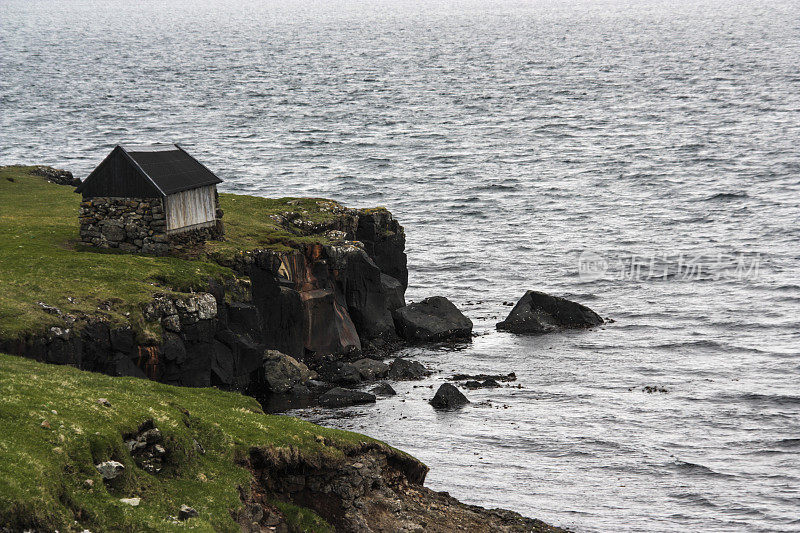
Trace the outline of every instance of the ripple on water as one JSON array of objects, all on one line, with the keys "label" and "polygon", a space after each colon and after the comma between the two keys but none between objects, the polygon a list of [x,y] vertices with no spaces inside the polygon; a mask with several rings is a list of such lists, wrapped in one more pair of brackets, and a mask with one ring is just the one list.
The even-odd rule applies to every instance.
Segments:
[{"label": "ripple on water", "polygon": [[[418,346],[403,352],[438,371],[419,387],[395,382],[398,396],[367,407],[333,411],[297,410],[305,418],[374,435],[423,459],[431,468],[429,484],[474,504],[506,507],[582,531],[742,531],[795,529],[800,412],[795,380],[798,368],[797,306],[800,289],[798,180],[800,135],[796,25],[796,3],[707,0],[675,3],[569,0],[532,4],[516,2],[321,2],[148,2],[42,3],[8,0],[0,3],[0,20],[15,31],[0,33],[6,68],[0,82],[1,162],[55,164],[84,178],[115,144],[177,140],[225,180],[220,190],[270,196],[325,196],[359,207],[383,204],[405,225],[410,270],[409,301],[441,293],[465,309],[482,335],[454,350]],[[595,330],[528,338],[494,331],[494,324],[528,288],[580,300],[616,322]],[[522,387],[466,392],[475,402],[457,413],[438,415],[426,401],[449,374],[514,372]],[[759,270],[740,277],[719,268],[704,269],[700,281],[673,267],[664,280],[634,276],[626,266],[672,265],[670,259],[717,258],[718,254],[760,258]],[[608,276],[595,280],[579,275],[578,256],[588,249],[609,261]],[[641,387],[666,384],[669,393],[646,394]],[[166,43],[162,29],[178,27]]]}]

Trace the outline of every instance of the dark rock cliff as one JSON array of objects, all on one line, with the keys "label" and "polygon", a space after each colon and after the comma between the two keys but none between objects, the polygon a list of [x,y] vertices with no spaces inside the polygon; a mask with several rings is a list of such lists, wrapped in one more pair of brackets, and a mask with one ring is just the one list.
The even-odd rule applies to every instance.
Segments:
[{"label": "dark rock cliff", "polygon": [[[113,375],[137,376],[185,386],[212,386],[247,391],[261,366],[265,349],[277,350],[309,364],[356,354],[396,338],[391,311],[404,304],[403,296],[408,278],[403,227],[386,210],[342,210],[338,217],[321,227],[308,223],[308,235],[320,234],[320,243],[306,244],[290,251],[252,250],[239,254],[229,265],[243,278],[227,286],[210,283],[205,292],[191,295],[156,294],[143,311],[145,323],[162,331],[159,340],[141,338],[134,324],[114,327],[100,319],[52,328],[45,334],[14,340],[0,340],[0,350],[56,364],[68,364]],[[295,227],[304,221],[292,219]]]}]

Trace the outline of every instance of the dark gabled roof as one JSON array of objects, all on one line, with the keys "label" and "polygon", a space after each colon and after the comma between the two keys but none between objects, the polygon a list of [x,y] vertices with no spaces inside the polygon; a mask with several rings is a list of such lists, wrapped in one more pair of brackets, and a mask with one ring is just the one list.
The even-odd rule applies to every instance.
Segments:
[{"label": "dark gabled roof", "polygon": [[[199,187],[217,184],[222,181],[203,165],[176,144],[144,147],[128,147],[118,146],[111,152],[117,151],[123,155],[132,165],[140,175],[148,181],[164,196]],[[82,192],[94,177],[101,164],[75,191]]]}]

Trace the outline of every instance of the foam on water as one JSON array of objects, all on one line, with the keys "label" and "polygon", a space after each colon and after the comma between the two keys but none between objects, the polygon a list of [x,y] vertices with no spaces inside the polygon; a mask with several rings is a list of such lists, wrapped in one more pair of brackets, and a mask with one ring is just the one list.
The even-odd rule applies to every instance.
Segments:
[{"label": "foam on water", "polygon": [[[336,411],[297,411],[311,420],[376,435],[424,460],[431,468],[428,484],[474,504],[506,507],[581,531],[761,530],[798,531],[800,403],[798,394],[800,238],[800,19],[795,2],[582,0],[420,3],[382,0],[354,2],[35,2],[10,0],[0,3],[0,162],[62,165],[83,178],[116,143],[180,142],[226,180],[223,190],[270,196],[328,196],[354,206],[386,205],[407,227],[411,300],[442,293],[473,317],[479,337],[458,349],[413,348],[406,352],[439,372],[426,382],[397,384],[398,396],[370,406]],[[581,300],[615,322],[595,331],[523,339],[492,328],[528,287]],[[453,372],[506,373],[512,370],[522,387],[468,391],[472,404],[456,413],[434,412],[427,403],[435,387]],[[587,250],[611,261],[624,257],[646,269],[651,261],[666,274],[644,278],[579,276],[578,259]],[[688,279],[678,259],[723,257]],[[735,276],[739,257],[760,259],[757,273]],[[642,391],[647,384],[667,388],[668,393]]]}]

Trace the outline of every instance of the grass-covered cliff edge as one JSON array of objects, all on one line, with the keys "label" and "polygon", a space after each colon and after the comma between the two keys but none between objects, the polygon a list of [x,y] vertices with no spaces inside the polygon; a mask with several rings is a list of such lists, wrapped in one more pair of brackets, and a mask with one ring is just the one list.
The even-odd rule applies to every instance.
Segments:
[{"label": "grass-covered cliff edge", "polygon": [[[442,493],[432,492],[421,485],[428,468],[411,457],[366,436],[317,426],[291,417],[264,414],[255,400],[243,395],[216,390],[177,387],[135,378],[110,377],[65,366],[50,365],[0,353],[0,531],[172,531],[190,529],[197,531],[438,531],[562,531],[510,512],[467,506]],[[128,444],[145,427],[159,429],[158,443],[165,452],[156,472]],[[125,465],[118,477],[106,481],[95,466],[111,459]],[[197,516],[184,521],[177,519],[182,504],[197,510]]]},{"label": "grass-covered cliff edge", "polygon": [[320,199],[294,198],[269,199],[245,195],[220,194],[220,203],[225,215],[226,239],[206,244],[207,256],[190,259],[127,254],[89,248],[78,242],[78,215],[80,196],[72,192],[72,188],[49,182],[35,172],[36,166],[0,166],[0,287],[0,336],[8,338],[43,331],[52,326],[62,326],[64,322],[50,307],[76,318],[101,315],[113,322],[142,326],[142,308],[158,292],[186,293],[206,290],[210,279],[221,282],[237,279],[237,273],[229,267],[239,255],[255,249],[286,251],[311,243],[327,244],[328,238],[322,233],[310,234],[305,228],[291,224],[293,217],[322,226],[338,217],[341,206],[335,202]]},{"label": "grass-covered cliff edge", "polygon": [[[177,387],[145,379],[115,377],[79,370],[76,366],[124,376],[139,376],[176,384],[235,386],[213,381],[226,374],[240,380],[256,374],[265,345],[276,339],[308,352],[309,339],[297,338],[297,318],[306,321],[297,291],[307,286],[316,298],[310,319],[324,325],[331,310],[358,311],[358,333],[379,330],[369,311],[386,312],[385,299],[375,300],[388,271],[397,278],[388,285],[402,302],[405,266],[402,229],[385,210],[348,210],[333,201],[314,199],[269,199],[221,194],[227,240],[211,243],[192,257],[161,257],[94,250],[78,243],[78,198],[70,188],[48,182],[34,167],[0,166],[0,348],[58,366],[0,353],[0,531],[165,531],[183,529],[206,531],[559,531],[511,512],[471,507],[422,486],[428,468],[414,458],[366,436],[323,428],[290,417],[266,415],[253,398],[212,388]],[[280,269],[296,268],[294,290],[275,280],[275,253],[292,255]],[[359,232],[357,217],[368,220],[364,250],[342,242],[344,236]],[[105,480],[96,465],[113,460],[125,466],[115,478]],[[177,519],[183,504],[197,510],[195,518]],[[160,311],[173,305],[170,313],[152,318],[154,301]],[[310,338],[323,348],[328,337]],[[264,327],[264,316],[276,319]],[[207,292],[199,301],[193,292]]]}]

